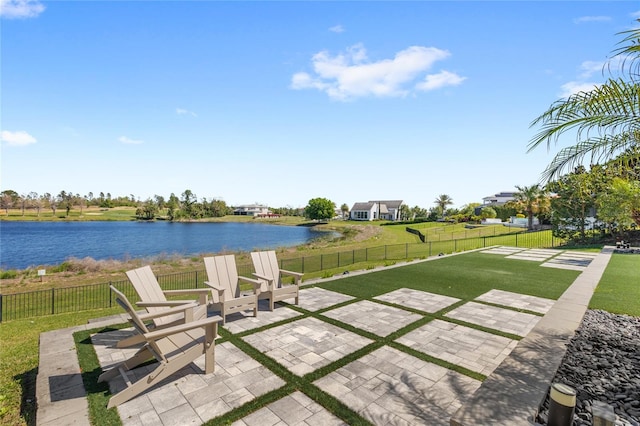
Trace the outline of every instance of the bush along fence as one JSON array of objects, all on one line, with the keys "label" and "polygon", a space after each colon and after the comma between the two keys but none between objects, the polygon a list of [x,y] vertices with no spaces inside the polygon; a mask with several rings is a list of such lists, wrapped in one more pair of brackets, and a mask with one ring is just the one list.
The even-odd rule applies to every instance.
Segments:
[{"label": "bush along fence", "polygon": [[[432,241],[424,243],[411,243],[380,246],[347,251],[288,259],[280,259],[280,268],[305,273],[312,273],[326,271],[365,262],[394,261],[429,257],[434,255],[465,251],[491,246],[500,245],[528,248],[551,248],[561,246],[565,241],[552,236],[550,231],[510,234],[444,241]],[[0,322],[5,321],[84,310],[101,309],[114,306],[114,298],[108,286],[113,285],[134,301],[138,297],[128,280],[121,280],[98,284],[42,290],[11,294],[0,294]],[[158,281],[164,290],[199,288],[205,287],[206,274],[204,270],[157,276]],[[251,264],[238,264],[238,275],[250,276],[253,272]]]}]

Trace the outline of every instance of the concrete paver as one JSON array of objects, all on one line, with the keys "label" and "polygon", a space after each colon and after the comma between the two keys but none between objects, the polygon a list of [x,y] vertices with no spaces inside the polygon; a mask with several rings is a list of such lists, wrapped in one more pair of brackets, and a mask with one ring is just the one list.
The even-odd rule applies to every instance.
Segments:
[{"label": "concrete paver", "polygon": [[354,299],[354,297],[340,293],[328,290],[318,287],[312,287],[314,288],[301,289],[299,293],[300,294],[299,307],[313,312],[341,303]]},{"label": "concrete paver", "polygon": [[539,321],[541,317],[534,315],[482,304],[474,302],[469,302],[445,314],[445,316],[451,318],[516,335],[521,336],[525,336],[535,325]]},{"label": "concrete paver", "polygon": [[232,426],[279,426],[288,425],[311,426],[342,426],[346,424],[323,407],[312,400],[301,392],[297,391],[262,408],[240,420],[232,423]]},{"label": "concrete paver", "polygon": [[[275,323],[284,320],[296,317],[301,315],[300,313],[283,305],[276,302],[273,312],[269,310],[269,303],[267,299],[259,300],[258,307],[258,315],[254,317],[251,310],[231,314],[226,316],[226,323],[223,327],[235,335],[246,331],[251,330]],[[216,312],[214,310],[211,314],[218,315],[220,311]]]},{"label": "concrete paver", "polygon": [[412,308],[431,313],[434,313],[458,302],[460,299],[413,289],[403,288],[375,297],[373,299],[384,301],[398,305]]},{"label": "concrete paver", "polygon": [[521,248],[502,246],[498,246],[500,247],[494,247],[486,250],[482,250],[481,253],[490,254],[504,255],[508,255],[524,251],[525,249]]},{"label": "concrete paver", "polygon": [[536,312],[543,314],[547,312],[552,307],[555,302],[555,300],[505,291],[493,289],[476,298],[475,300],[487,302],[518,309],[525,309],[529,311]]},{"label": "concrete paver", "polygon": [[540,266],[547,267],[583,271],[597,255],[597,253],[578,252],[572,251],[567,251],[550,259]]},{"label": "concrete paver", "polygon": [[397,308],[365,300],[351,304],[325,312],[324,315],[328,317],[380,336],[386,336],[413,322],[423,318],[420,315]]},{"label": "concrete paver", "polygon": [[436,319],[396,340],[397,342],[416,350],[451,363],[488,376],[501,363],[517,344],[516,340]]},{"label": "concrete paver", "polygon": [[373,341],[343,329],[314,318],[305,318],[276,327],[243,337],[244,340],[266,355],[272,358],[295,374],[302,376],[343,357],[367,345]]},{"label": "concrete paver", "polygon": [[426,362],[390,347],[385,346],[313,382],[318,386],[376,425],[403,424],[428,425],[448,425],[450,416],[460,407],[461,403],[481,385],[479,381],[431,363]]}]

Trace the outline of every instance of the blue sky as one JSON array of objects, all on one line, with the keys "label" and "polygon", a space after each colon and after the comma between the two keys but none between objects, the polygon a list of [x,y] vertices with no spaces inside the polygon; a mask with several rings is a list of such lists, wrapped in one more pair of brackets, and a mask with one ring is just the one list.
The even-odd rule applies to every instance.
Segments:
[{"label": "blue sky", "polygon": [[[635,26],[640,10],[636,2],[573,1],[563,2],[367,2],[67,1],[1,0],[1,190],[11,189],[23,194],[32,192],[132,195],[144,200],[157,194],[167,197],[189,189],[201,199],[222,199],[231,205],[260,202],[273,207],[302,207],[313,197],[327,197],[338,205],[378,199],[402,199],[410,206],[432,207],[438,194],[449,194],[458,207],[519,185],[534,185],[558,148],[547,151],[542,147],[527,155],[527,143],[538,130],[528,125],[560,96],[603,82],[602,65],[621,38],[615,34]],[[558,147],[574,142],[566,136]]]}]

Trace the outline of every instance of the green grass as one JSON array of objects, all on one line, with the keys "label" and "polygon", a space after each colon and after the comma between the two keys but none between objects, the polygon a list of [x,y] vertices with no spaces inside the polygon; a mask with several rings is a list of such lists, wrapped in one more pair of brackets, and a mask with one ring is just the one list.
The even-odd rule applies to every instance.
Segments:
[{"label": "green grass", "polygon": [[538,262],[520,261],[479,253],[469,253],[426,262],[416,263],[404,267],[385,270],[371,274],[355,276],[323,284],[320,286],[330,290],[339,291],[356,297],[369,298],[403,287],[427,291],[468,300],[472,299],[492,289],[498,289],[547,298],[557,299],[579,273],[574,271],[540,267]]},{"label": "green grass", "polygon": [[625,314],[633,316],[640,316],[640,256],[627,254],[613,254],[609,264],[602,277],[590,302],[589,309],[599,309],[618,314]]}]

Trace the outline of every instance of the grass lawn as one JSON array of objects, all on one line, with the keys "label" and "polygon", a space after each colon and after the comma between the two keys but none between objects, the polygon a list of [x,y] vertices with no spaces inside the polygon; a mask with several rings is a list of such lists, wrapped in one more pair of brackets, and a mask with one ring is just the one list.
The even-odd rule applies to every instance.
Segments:
[{"label": "grass lawn", "polygon": [[591,300],[589,307],[591,309],[601,309],[609,312],[634,316],[640,316],[640,255],[618,254],[614,254],[597,287]]}]

